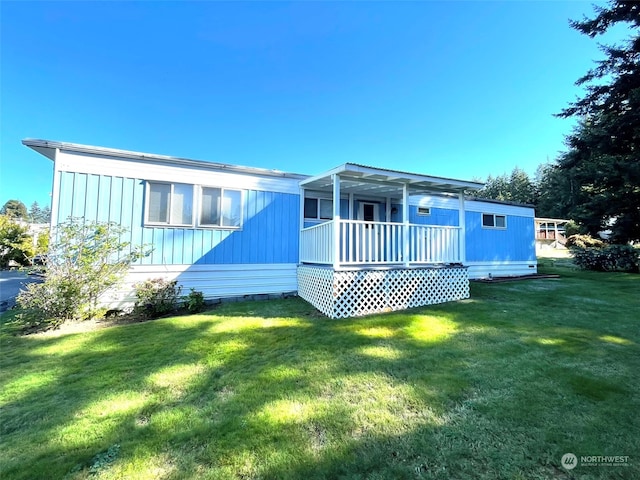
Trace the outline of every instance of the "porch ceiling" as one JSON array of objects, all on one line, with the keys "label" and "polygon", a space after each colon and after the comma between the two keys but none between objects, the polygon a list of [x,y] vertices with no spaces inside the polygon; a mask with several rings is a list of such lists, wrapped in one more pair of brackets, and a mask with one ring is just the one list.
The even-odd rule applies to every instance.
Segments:
[{"label": "porch ceiling", "polygon": [[322,174],[301,181],[300,186],[306,189],[322,191],[332,191],[333,187],[332,175],[337,174],[340,178],[340,193],[356,193],[360,195],[366,195],[386,197],[402,197],[403,186],[408,184],[409,194],[425,192],[443,192],[458,193],[465,190],[478,190],[484,187],[482,183],[437,177],[399,171],[370,167],[362,165],[347,163]]}]

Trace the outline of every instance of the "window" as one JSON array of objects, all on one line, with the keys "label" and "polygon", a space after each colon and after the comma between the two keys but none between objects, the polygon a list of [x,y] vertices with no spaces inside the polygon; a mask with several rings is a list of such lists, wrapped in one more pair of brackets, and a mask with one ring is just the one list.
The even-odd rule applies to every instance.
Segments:
[{"label": "window", "polygon": [[193,186],[185,184],[148,182],[147,223],[153,224],[174,225],[193,225]]},{"label": "window", "polygon": [[308,219],[333,219],[333,201],[329,199],[305,198],[304,203],[304,217]]},{"label": "window", "polygon": [[242,192],[238,190],[233,190],[209,187],[202,187],[201,192],[201,207],[200,212],[199,225],[204,226],[234,228],[240,228],[242,224]]},{"label": "window", "polygon": [[423,216],[427,216],[431,214],[431,212],[430,207],[418,207],[418,215]]},{"label": "window", "polygon": [[486,214],[482,214],[482,226],[486,228],[506,228],[506,218],[504,215]]}]

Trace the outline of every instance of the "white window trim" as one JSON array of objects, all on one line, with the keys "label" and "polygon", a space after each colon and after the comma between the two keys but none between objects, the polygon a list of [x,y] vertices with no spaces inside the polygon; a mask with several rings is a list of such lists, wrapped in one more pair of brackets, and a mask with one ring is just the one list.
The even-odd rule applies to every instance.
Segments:
[{"label": "white window trim", "polygon": [[[196,220],[197,228],[203,229],[228,230],[239,231],[243,229],[244,223],[245,190],[234,188],[228,188],[211,185],[198,185],[197,208],[193,208],[197,210],[197,218]],[[224,198],[224,191],[234,191],[240,193],[240,226],[226,226],[200,223],[202,211],[202,196],[204,188],[219,189],[221,192],[221,198]],[[220,212],[220,218],[222,218],[222,212]]]},{"label": "white window trim", "polygon": [[[322,196],[305,196],[304,201],[309,200],[317,200],[316,217],[308,217],[304,216],[304,221],[317,222],[324,222],[332,220],[332,217],[328,218],[322,218],[320,215],[321,209],[320,204],[321,200],[329,201],[332,205],[332,211],[333,209],[333,199]],[[303,210],[304,208],[304,202],[303,204]]]},{"label": "white window trim", "polygon": [[[424,207],[418,206],[417,209],[417,215],[420,216],[430,216],[431,214],[431,207]],[[421,210],[426,210],[426,212],[421,212]]]},{"label": "white window trim", "polygon": [[[506,230],[507,228],[507,215],[500,214],[486,213],[482,213],[481,216],[481,224],[482,228],[487,229],[491,229]],[[483,220],[485,215],[494,217],[493,218],[493,225],[491,226],[484,225],[484,221]],[[504,227],[501,227],[497,226],[496,218],[498,217],[503,217],[504,219]]]},{"label": "white window trim", "polygon": [[[186,183],[178,182],[150,181],[146,181],[145,210],[145,226],[176,228],[194,227],[194,215],[196,208],[194,193],[194,185]],[[151,184],[155,184],[170,185],[170,189],[169,202],[167,207],[169,215],[169,223],[161,222],[153,222],[149,221],[150,193]],[[192,219],[191,223],[187,224],[172,223],[172,217],[173,215],[172,206],[175,184],[186,185],[191,186],[191,191]]]}]

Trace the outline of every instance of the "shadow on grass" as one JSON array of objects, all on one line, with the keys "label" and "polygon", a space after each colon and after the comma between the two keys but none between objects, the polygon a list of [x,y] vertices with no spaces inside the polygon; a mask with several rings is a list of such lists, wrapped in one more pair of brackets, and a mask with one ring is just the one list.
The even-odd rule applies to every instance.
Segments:
[{"label": "shadow on grass", "polygon": [[[471,301],[345,321],[327,320],[299,299],[228,304],[202,315],[126,326],[59,338],[14,338],[2,358],[2,472],[8,478],[83,476],[96,454],[115,444],[121,445],[120,456],[105,472],[115,476],[167,478],[548,478],[569,476],[557,467],[563,452],[615,454],[610,447],[639,449],[635,432],[638,398],[634,389],[639,372],[637,323],[632,315],[622,315],[618,325],[599,322],[591,311],[576,322],[574,304],[564,299],[571,281],[524,293],[507,285],[475,285]],[[637,467],[620,472],[624,476],[638,473]],[[611,302],[596,307],[610,311]]]}]

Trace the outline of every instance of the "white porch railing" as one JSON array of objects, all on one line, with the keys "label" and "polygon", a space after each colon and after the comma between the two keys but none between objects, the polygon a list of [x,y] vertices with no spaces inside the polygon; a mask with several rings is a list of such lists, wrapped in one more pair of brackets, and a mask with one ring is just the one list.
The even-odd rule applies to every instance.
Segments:
[{"label": "white porch railing", "polygon": [[[460,227],[410,224],[406,226],[400,223],[382,222],[369,222],[358,220],[339,220],[339,247],[338,264],[342,266],[371,265],[456,263],[461,262],[460,241]],[[301,230],[300,261],[304,263],[334,264],[334,221],[333,220]]]},{"label": "white porch railing", "polygon": [[334,258],[334,253],[333,220],[326,222],[303,229],[301,233],[300,242],[300,261],[304,263],[333,264]]}]

